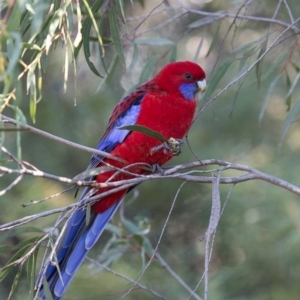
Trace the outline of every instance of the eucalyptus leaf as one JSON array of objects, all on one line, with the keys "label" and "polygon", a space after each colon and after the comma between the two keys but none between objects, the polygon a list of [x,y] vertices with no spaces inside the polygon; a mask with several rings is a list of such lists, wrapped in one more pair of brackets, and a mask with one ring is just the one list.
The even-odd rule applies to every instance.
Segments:
[{"label": "eucalyptus leaf", "polygon": [[213,38],[211,42],[210,46],[206,55],[206,59],[209,56],[211,52],[214,48],[216,44],[219,39],[219,31],[222,23],[220,21],[215,32],[213,36]]},{"label": "eucalyptus leaf", "polygon": [[109,12],[109,17],[110,29],[113,42],[117,53],[121,62],[125,67],[126,65],[125,58],[123,50],[122,43],[118,26],[115,9],[114,5],[111,5]]},{"label": "eucalyptus leaf", "polygon": [[128,125],[126,126],[120,127],[117,129],[126,130],[127,130],[139,132],[149,136],[157,139],[163,142],[167,142],[167,140],[163,135],[158,132],[144,126],[138,125]]},{"label": "eucalyptus leaf", "polygon": [[128,72],[132,70],[136,64],[138,60],[139,54],[139,50],[137,45],[135,44],[132,46],[134,47],[132,60],[128,68]]},{"label": "eucalyptus leaf", "polygon": [[208,87],[204,95],[204,100],[209,99],[216,89],[219,83],[224,76],[228,69],[234,61],[230,60],[228,61],[227,61],[215,71],[211,79],[210,79]]},{"label": "eucalyptus leaf", "polygon": [[143,39],[136,39],[134,40],[134,44],[140,45],[155,46],[167,46],[174,45],[174,42],[168,39],[162,38],[145,38]]},{"label": "eucalyptus leaf", "polygon": [[284,121],[282,130],[281,135],[281,140],[283,140],[286,134],[289,129],[295,118],[300,112],[300,101],[299,101],[295,103],[295,104],[289,112]]},{"label": "eucalyptus leaf", "polygon": [[11,286],[11,289],[9,295],[7,299],[8,300],[12,299],[12,295],[13,295],[16,289],[20,279],[23,267],[23,263],[19,264],[19,269],[15,277]]},{"label": "eucalyptus leaf", "polygon": [[156,63],[159,58],[159,56],[157,55],[152,57],[151,58],[146,64],[142,72],[141,73],[139,80],[139,84],[141,84],[145,82],[151,78],[153,74],[153,70]]},{"label": "eucalyptus leaf", "polygon": [[46,300],[54,300],[51,293],[48,283],[48,282],[45,276],[43,278],[43,289],[45,297]]}]

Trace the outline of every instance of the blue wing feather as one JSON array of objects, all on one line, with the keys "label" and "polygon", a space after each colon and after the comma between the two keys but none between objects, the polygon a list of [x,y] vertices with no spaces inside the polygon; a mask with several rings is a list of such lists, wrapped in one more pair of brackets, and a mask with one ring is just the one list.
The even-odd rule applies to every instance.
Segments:
[{"label": "blue wing feather", "polygon": [[[54,300],[58,300],[62,297],[75,274],[89,251],[97,241],[104,230],[106,225],[110,220],[118,208],[122,199],[114,204],[114,205],[104,212],[99,214],[92,212],[90,218],[90,224],[86,224],[86,210],[79,210],[74,213],[68,222],[65,236],[61,247],[57,254],[57,261],[59,264],[59,273],[56,267],[48,263],[47,269],[45,275]],[[124,141],[131,131],[118,129],[127,125],[134,125],[138,117],[140,110],[140,105],[146,94],[145,90],[141,87],[132,94],[124,98],[115,108],[109,121],[107,129],[104,135],[98,144],[97,149],[108,152],[112,151],[116,146]],[[91,157],[91,161],[87,169],[95,168],[102,162],[103,157],[95,154]],[[78,202],[86,198],[91,189],[87,186],[84,190]],[[40,293],[40,298],[45,299],[44,291],[42,286]]]}]

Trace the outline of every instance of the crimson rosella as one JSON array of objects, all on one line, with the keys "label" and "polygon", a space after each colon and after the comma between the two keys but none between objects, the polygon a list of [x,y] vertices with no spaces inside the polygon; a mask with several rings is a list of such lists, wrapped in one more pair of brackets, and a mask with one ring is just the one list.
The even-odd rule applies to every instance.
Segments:
[{"label": "crimson rosella", "polygon": [[[138,175],[147,173],[146,169],[141,167],[141,164],[161,166],[171,159],[173,154],[170,150],[159,146],[163,144],[160,140],[141,132],[121,129],[120,127],[131,125],[140,125],[158,132],[166,138],[182,139],[187,133],[192,123],[196,107],[196,101],[195,96],[198,91],[204,91],[206,86],[205,73],[199,65],[189,61],[182,61],[168,64],[154,77],[136,89],[129,95],[122,99],[114,109],[108,123],[107,128],[96,149],[104,151],[122,159],[123,162],[110,159],[97,155],[93,155],[88,169],[104,166],[108,164],[119,169],[126,167],[124,173],[111,169],[105,170],[91,179],[101,183],[134,178],[133,173]],[[89,251],[97,241],[108,223],[118,208],[123,198],[133,188],[128,188],[116,192],[101,199],[92,206],[88,224],[86,220],[86,211],[82,209],[77,210],[68,221],[66,232],[61,245],[53,262],[47,261],[41,269],[40,278],[46,278],[53,300],[61,299],[72,279]],[[109,188],[102,188],[97,190],[87,187],[78,201],[86,199],[109,190]],[[39,294],[40,298],[45,299],[45,289],[42,285]]]}]

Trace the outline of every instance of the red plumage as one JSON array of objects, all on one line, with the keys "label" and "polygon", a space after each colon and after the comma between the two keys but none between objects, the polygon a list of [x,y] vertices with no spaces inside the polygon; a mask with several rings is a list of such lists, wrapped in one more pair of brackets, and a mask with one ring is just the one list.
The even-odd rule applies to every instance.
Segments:
[{"label": "red plumage", "polygon": [[[106,136],[116,120],[123,112],[127,110],[135,99],[146,93],[140,104],[141,108],[136,123],[138,125],[142,125],[160,133],[167,139],[171,138],[182,139],[188,131],[192,122],[196,107],[196,99],[186,100],[179,88],[181,84],[188,84],[199,81],[204,80],[205,74],[203,70],[197,64],[187,61],[185,62],[179,62],[168,65],[152,79],[144,84],[128,96],[123,99],[114,109],[104,136]],[[123,164],[109,159],[103,159],[108,164],[121,168],[136,163],[142,163],[163,165],[172,158],[172,154],[169,150],[167,153],[162,149],[152,154],[152,149],[161,144],[160,140],[148,136],[139,132],[132,132],[127,136],[125,140],[114,148],[110,153],[115,156],[123,159],[127,162]],[[126,194],[127,190],[123,190],[106,197],[94,205],[93,208],[96,212],[103,212]],[[105,182],[114,174],[114,170],[97,175],[97,182]],[[114,177],[112,181],[116,181],[124,179],[129,179],[134,177],[124,173],[120,173]],[[146,171],[138,167],[132,167],[125,170],[138,174],[146,174]],[[109,190],[106,188],[100,189],[98,193]],[[191,78],[185,78],[186,74],[190,74]]]}]

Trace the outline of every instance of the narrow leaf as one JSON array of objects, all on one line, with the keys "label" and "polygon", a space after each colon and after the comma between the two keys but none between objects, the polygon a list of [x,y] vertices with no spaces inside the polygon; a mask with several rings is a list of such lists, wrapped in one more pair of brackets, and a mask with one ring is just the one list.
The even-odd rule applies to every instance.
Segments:
[{"label": "narrow leaf", "polygon": [[9,31],[17,30],[19,28],[20,24],[21,16],[21,12],[20,7],[18,3],[17,2],[14,6],[13,4],[12,10],[9,17],[7,21],[6,30]]},{"label": "narrow leaf", "polygon": [[126,130],[127,130],[139,132],[149,136],[157,139],[163,142],[166,142],[167,140],[163,135],[158,132],[144,126],[138,125],[129,125],[127,126],[120,127],[117,129]]},{"label": "narrow leaf", "polygon": [[289,112],[286,118],[285,118],[281,134],[281,140],[283,140],[288,130],[293,122],[295,118],[300,112],[300,101],[296,102],[292,109]]},{"label": "narrow leaf", "polygon": [[136,64],[138,60],[139,54],[139,50],[137,45],[135,44],[134,43],[134,48],[132,60],[128,68],[128,72],[129,72],[133,69]]},{"label": "narrow leaf", "polygon": [[[83,42],[84,55],[87,63],[92,72],[96,75],[100,77],[103,77],[98,71],[95,66],[90,60],[91,53],[90,52],[90,44],[89,37],[92,24],[92,22],[88,22],[84,27],[83,25],[83,37],[82,44]],[[75,56],[76,58],[76,55]]]},{"label": "narrow leaf", "polygon": [[[289,111],[291,107],[292,100],[292,96],[290,94],[289,97],[286,97],[286,102],[285,100],[287,107],[287,111]],[[291,81],[289,76],[287,72],[286,74],[286,86],[289,91],[291,87]]]},{"label": "narrow leaf", "polygon": [[274,88],[275,88],[276,85],[281,76],[279,74],[275,79],[270,85],[267,92],[264,100],[263,103],[259,116],[259,124],[260,124],[263,118],[267,105]]},{"label": "narrow leaf", "polygon": [[138,39],[134,40],[134,43],[138,45],[158,46],[167,46],[174,45],[174,42],[168,39],[162,38],[146,38],[144,39]]},{"label": "narrow leaf", "polygon": [[215,33],[214,32],[213,38],[210,45],[209,49],[206,55],[206,59],[208,57],[211,52],[214,48],[219,38],[219,34],[218,34],[220,29],[221,23],[220,21],[218,25],[218,26]]},{"label": "narrow leaf", "polygon": [[195,55],[193,59],[193,61],[197,61],[201,50],[203,45],[204,40],[206,35],[206,31],[205,31],[201,38],[196,51]]},{"label": "narrow leaf", "polygon": [[22,271],[23,266],[22,262],[19,266],[19,270],[15,277],[13,282],[11,288],[9,295],[7,299],[8,300],[12,299],[12,296],[15,291],[20,279]]},{"label": "narrow leaf", "polygon": [[140,84],[145,82],[151,78],[152,76],[154,67],[157,62],[157,61],[159,57],[158,55],[154,56],[146,63],[146,64],[140,76],[139,81]]},{"label": "narrow leaf", "polygon": [[114,5],[111,5],[109,12],[109,17],[110,29],[113,42],[117,53],[122,64],[126,66],[125,57],[123,52],[122,43],[120,36],[116,15],[115,9]]},{"label": "narrow leaf", "polygon": [[290,62],[294,68],[297,73],[300,73],[300,67],[296,64],[294,62]]},{"label": "narrow leaf", "polygon": [[[98,11],[102,4],[104,0],[97,0],[99,1],[95,1],[91,9],[92,13],[94,14]],[[79,37],[78,40],[79,42],[77,46],[74,41],[74,45],[75,47],[74,54],[75,57],[76,59],[78,54],[83,42],[82,38]],[[93,23],[92,22],[90,18],[86,18],[83,23],[82,26],[81,33],[81,37],[85,35],[83,34],[85,30],[83,29],[87,26],[89,26]],[[79,40],[80,38],[80,42]]]},{"label": "narrow leaf", "polygon": [[170,52],[170,57],[169,61],[171,62],[175,62],[176,61],[177,53],[177,46],[174,46]]},{"label": "narrow leaf", "polygon": [[125,17],[123,5],[122,0],[116,0],[115,3],[116,14],[119,16],[123,24],[125,24]]},{"label": "narrow leaf", "polygon": [[86,226],[88,226],[90,221],[91,213],[91,206],[89,203],[86,208]]},{"label": "narrow leaf", "polygon": [[219,83],[231,65],[233,61],[227,61],[220,67],[218,69],[213,75],[211,79],[207,89],[204,95],[204,98],[205,100],[210,98],[210,97],[216,89]]},{"label": "narrow leaf", "polygon": [[280,55],[279,56],[271,65],[268,70],[261,75],[261,82],[269,78],[269,76],[273,75],[278,73],[279,72],[275,72],[278,67],[284,60],[287,56],[288,54],[287,50]]},{"label": "narrow leaf", "polygon": [[294,90],[297,85],[298,82],[300,78],[300,73],[298,73],[295,78],[286,96],[286,98],[290,97],[292,94]]},{"label": "narrow leaf", "polygon": [[37,248],[30,256],[27,262],[27,277],[31,295],[35,294],[34,293],[35,275],[36,266],[38,251],[39,251],[39,247],[37,247]]},{"label": "narrow leaf", "polygon": [[43,289],[45,296],[46,300],[53,300],[53,298],[51,292],[49,288],[48,282],[45,276],[44,275],[43,282]]}]

